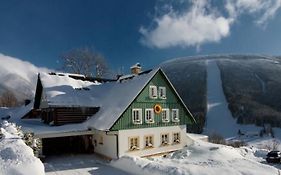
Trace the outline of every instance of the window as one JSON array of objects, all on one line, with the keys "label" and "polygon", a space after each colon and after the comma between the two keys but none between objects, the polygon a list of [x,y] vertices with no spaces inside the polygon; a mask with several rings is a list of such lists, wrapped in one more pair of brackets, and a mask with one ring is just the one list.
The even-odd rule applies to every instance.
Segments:
[{"label": "window", "polygon": [[130,137],[129,140],[129,150],[133,151],[134,150],[139,150],[139,137]]},{"label": "window", "polygon": [[157,98],[157,87],[155,86],[149,86],[149,94],[150,98],[155,99]]},{"label": "window", "polygon": [[142,109],[132,109],[132,120],[134,124],[141,124],[142,122]]},{"label": "window", "polygon": [[169,134],[161,134],[161,145],[168,145],[169,143]]},{"label": "window", "polygon": [[102,146],[103,142],[103,136],[100,136],[99,139],[99,144],[101,144]]},{"label": "window", "polygon": [[179,109],[172,109],[172,121],[175,122],[179,122]]},{"label": "window", "polygon": [[164,99],[166,99],[166,87],[159,87],[159,98]]},{"label": "window", "polygon": [[169,122],[170,118],[169,113],[169,109],[165,108],[163,109],[162,110],[162,122]]},{"label": "window", "polygon": [[146,123],[154,123],[154,110],[152,109],[145,109],[145,119]]},{"label": "window", "polygon": [[176,144],[180,143],[180,133],[174,133],[173,136],[173,143]]},{"label": "window", "polygon": [[149,148],[153,147],[153,136],[151,135],[149,136],[145,136],[145,143],[144,147],[147,148]]}]

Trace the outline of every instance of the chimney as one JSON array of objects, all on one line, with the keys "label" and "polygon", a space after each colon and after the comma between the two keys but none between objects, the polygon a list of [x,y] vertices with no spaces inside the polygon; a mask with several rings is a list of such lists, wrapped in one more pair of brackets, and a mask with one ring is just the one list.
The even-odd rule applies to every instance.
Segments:
[{"label": "chimney", "polygon": [[131,71],[131,74],[139,75],[137,74],[141,73],[141,67],[140,63],[136,63],[136,64],[130,67]]}]

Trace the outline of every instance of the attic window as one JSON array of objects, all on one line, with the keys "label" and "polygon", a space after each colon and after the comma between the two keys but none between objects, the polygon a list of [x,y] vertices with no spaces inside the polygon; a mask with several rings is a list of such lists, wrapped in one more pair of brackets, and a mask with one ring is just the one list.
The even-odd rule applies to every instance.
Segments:
[{"label": "attic window", "polygon": [[157,87],[153,85],[149,86],[149,94],[150,98],[155,99],[157,98]]},{"label": "attic window", "polygon": [[172,109],[171,113],[172,117],[172,121],[175,122],[179,122],[179,109]]},{"label": "attic window", "polygon": [[159,98],[164,99],[166,99],[166,87],[159,87]]},{"label": "attic window", "polygon": [[75,90],[82,90],[82,88],[75,88]]},{"label": "attic window", "polygon": [[142,109],[136,108],[134,109],[132,109],[132,120],[134,124],[142,124]]}]

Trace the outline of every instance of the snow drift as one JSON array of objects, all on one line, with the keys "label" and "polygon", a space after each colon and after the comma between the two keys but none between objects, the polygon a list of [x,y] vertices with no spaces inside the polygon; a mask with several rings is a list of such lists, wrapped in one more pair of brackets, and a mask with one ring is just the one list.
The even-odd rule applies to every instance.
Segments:
[{"label": "snow drift", "polygon": [[165,157],[145,159],[147,158],[132,157],[126,156],[112,162],[111,165],[115,167],[133,174],[142,174],[161,175],[165,174],[186,175],[213,175],[222,174],[241,175],[245,174],[250,175],[255,175],[278,174],[279,170],[272,166],[265,164],[263,156],[265,155],[264,151],[259,149],[248,147],[235,148],[228,146],[214,144],[198,140],[196,140],[193,146],[187,147],[182,150],[172,153]]},{"label": "snow drift", "polygon": [[30,147],[27,146],[21,138],[20,135],[23,133],[18,132],[15,125],[7,122],[3,122],[3,123],[0,129],[1,129],[0,136],[0,174],[3,175],[28,175],[32,174],[37,175],[41,175],[45,174],[44,170],[44,166],[40,160],[34,156],[33,151]]}]

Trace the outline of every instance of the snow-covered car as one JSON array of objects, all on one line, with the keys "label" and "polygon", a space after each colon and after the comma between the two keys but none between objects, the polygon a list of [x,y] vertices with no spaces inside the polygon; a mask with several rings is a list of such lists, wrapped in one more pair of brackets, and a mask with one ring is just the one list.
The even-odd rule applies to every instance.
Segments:
[{"label": "snow-covered car", "polygon": [[267,154],[266,161],[269,163],[280,163],[281,161],[281,152],[279,151],[271,151]]}]

